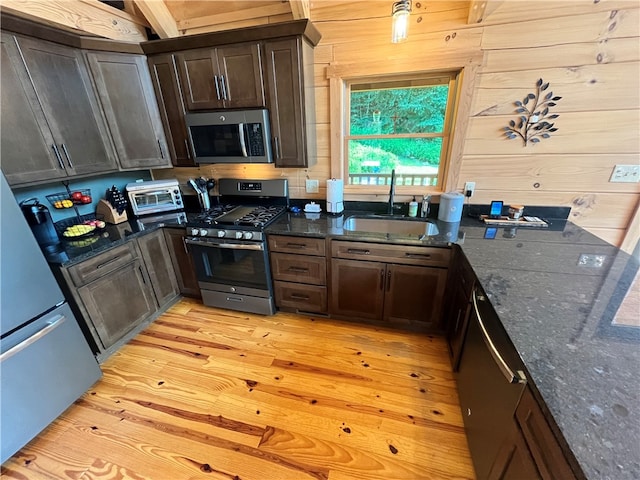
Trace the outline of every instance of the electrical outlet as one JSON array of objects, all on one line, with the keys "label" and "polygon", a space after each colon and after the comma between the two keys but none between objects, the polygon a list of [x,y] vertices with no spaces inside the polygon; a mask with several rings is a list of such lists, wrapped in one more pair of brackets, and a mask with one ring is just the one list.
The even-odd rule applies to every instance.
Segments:
[{"label": "electrical outlet", "polygon": [[466,197],[468,192],[470,191],[472,193],[468,196],[472,196],[475,190],[475,182],[465,182],[464,191],[463,193]]},{"label": "electrical outlet", "polygon": [[640,165],[615,165],[611,176],[609,182],[615,182],[634,183],[640,181]]},{"label": "electrical outlet", "polygon": [[307,179],[306,182],[306,193],[318,193],[319,191],[319,181],[316,179]]}]

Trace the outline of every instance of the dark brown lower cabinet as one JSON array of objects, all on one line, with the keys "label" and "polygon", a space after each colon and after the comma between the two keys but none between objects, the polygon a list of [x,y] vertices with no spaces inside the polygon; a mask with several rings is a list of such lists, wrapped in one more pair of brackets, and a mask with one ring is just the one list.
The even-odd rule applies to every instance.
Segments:
[{"label": "dark brown lower cabinet", "polygon": [[80,299],[96,332],[103,349],[106,350],[155,312],[157,308],[151,287],[151,283],[140,260],[136,259],[122,267],[97,279],[89,284],[79,288],[77,292]]},{"label": "dark brown lower cabinet", "polygon": [[371,262],[341,259],[332,259],[331,266],[331,314],[347,317],[353,317],[368,320],[381,320],[384,303],[384,276],[386,265],[380,262]]},{"label": "dark brown lower cabinet", "polygon": [[515,422],[512,423],[509,435],[499,452],[495,462],[488,476],[489,480],[537,480],[541,478],[533,458],[529,450],[521,430]]},{"label": "dark brown lower cabinet", "polygon": [[201,294],[195,269],[191,255],[185,242],[184,243],[185,230],[177,228],[164,228],[163,230],[170,258],[173,265],[179,290],[181,294],[192,297],[201,298]]},{"label": "dark brown lower cabinet", "polygon": [[326,273],[325,238],[316,238],[271,235],[268,239],[268,245],[270,253],[270,263],[274,286],[274,295],[277,308],[283,310],[304,313],[318,313],[325,314],[327,310],[327,277]]},{"label": "dark brown lower cabinet", "polygon": [[335,241],[332,243],[330,313],[339,317],[396,323],[417,324],[431,328],[440,328],[442,304],[447,278],[449,255],[448,249],[442,249],[396,245],[370,244],[359,242]]},{"label": "dark brown lower cabinet", "polygon": [[454,371],[458,371],[462,349],[468,326],[471,310],[471,294],[475,281],[475,275],[464,255],[458,248],[455,254],[450,272],[445,299],[443,319],[452,367]]},{"label": "dark brown lower cabinet", "polygon": [[143,259],[151,280],[151,284],[159,306],[163,306],[179,295],[178,283],[165,238],[162,230],[158,230],[137,239]]},{"label": "dark brown lower cabinet", "polygon": [[577,478],[570,465],[540,406],[533,396],[531,390],[527,388],[523,394],[515,414],[517,422],[542,479],[546,480],[559,479],[571,480]]},{"label": "dark brown lower cabinet", "polygon": [[124,244],[112,248],[81,262],[54,270],[81,323],[81,327],[92,345],[99,361],[103,360],[118,349],[126,340],[134,335],[179,297],[179,292],[174,270],[162,229],[128,241]]}]

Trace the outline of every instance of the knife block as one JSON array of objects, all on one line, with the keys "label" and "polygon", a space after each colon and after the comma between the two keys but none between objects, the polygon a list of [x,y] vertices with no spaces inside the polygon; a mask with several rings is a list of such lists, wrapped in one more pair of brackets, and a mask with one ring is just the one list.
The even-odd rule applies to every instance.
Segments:
[{"label": "knife block", "polygon": [[119,214],[115,208],[111,206],[109,202],[104,199],[100,199],[98,203],[96,210],[96,214],[103,215],[105,222],[112,224],[118,224],[124,222],[128,220],[128,216],[126,210]]}]

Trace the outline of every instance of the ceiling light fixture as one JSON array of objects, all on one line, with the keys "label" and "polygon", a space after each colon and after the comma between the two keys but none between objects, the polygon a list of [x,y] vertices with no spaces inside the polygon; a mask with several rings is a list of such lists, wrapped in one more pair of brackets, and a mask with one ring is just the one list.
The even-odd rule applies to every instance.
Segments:
[{"label": "ceiling light fixture", "polygon": [[411,0],[400,0],[393,3],[392,10],[392,43],[399,43],[406,40],[408,36],[409,18],[411,10]]}]

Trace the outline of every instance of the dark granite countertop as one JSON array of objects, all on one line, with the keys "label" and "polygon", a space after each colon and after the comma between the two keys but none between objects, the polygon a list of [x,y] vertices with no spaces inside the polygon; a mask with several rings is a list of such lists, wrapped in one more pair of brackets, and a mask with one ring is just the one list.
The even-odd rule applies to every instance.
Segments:
[{"label": "dark granite countertop", "polygon": [[[460,245],[525,365],[534,393],[541,396],[588,479],[640,479],[640,376],[640,328],[615,323],[615,314],[638,269],[638,258],[624,253],[573,224],[562,220],[550,221],[550,228],[499,228],[495,239],[485,239],[486,226],[475,219],[465,218],[458,225],[432,220],[439,228],[439,234],[423,239],[345,231],[343,222],[352,212],[345,212],[339,216],[304,212],[286,214],[266,230],[270,234],[285,234],[323,238],[328,236],[349,240],[390,242],[415,245],[436,246]],[[164,226],[174,226],[163,221],[147,222],[143,229],[135,219],[118,225],[109,225],[101,234],[74,242],[63,241],[63,250],[46,255],[51,264],[69,266]],[[589,256],[586,266],[581,263],[581,255]]]},{"label": "dark granite countertop", "polygon": [[[174,224],[172,219],[167,219],[163,214],[156,217],[147,217],[144,223],[138,221],[134,218],[116,225],[108,224],[103,231],[90,236],[73,240],[62,240],[59,246],[44,252],[49,264],[64,267],[83,261],[110,249],[123,244],[132,239],[149,233],[163,227],[185,228],[185,224]],[[187,216],[196,214],[187,213]]]},{"label": "dark granite countertop", "polygon": [[615,314],[638,269],[638,259],[619,250],[570,222],[550,221],[550,228],[499,228],[495,239],[485,239],[486,226],[476,219],[466,218],[458,225],[435,221],[441,232],[424,240],[397,238],[383,234],[365,234],[345,231],[342,224],[350,212],[339,215],[290,213],[268,228],[268,233],[361,240],[382,241],[436,246],[457,243],[465,254],[525,365],[534,394],[541,396],[587,477],[591,479],[636,479],[640,478],[640,339],[640,328],[615,323]]}]

